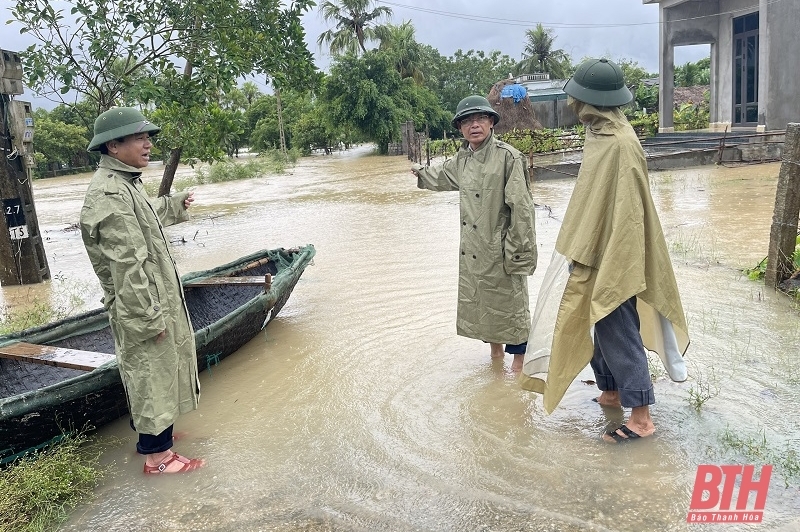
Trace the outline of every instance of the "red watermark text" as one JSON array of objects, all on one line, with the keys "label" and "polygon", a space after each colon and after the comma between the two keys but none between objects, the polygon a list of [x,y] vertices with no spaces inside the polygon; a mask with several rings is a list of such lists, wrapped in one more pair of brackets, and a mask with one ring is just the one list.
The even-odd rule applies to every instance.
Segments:
[{"label": "red watermark text", "polygon": [[[724,465],[700,465],[697,470],[687,522],[694,523],[758,523],[762,522],[772,469],[771,465],[763,465],[758,479],[753,478],[754,466]],[[739,481],[738,494],[734,497],[737,480]],[[749,504],[752,495],[754,495],[752,504]],[[735,499],[735,506],[731,506]]]}]

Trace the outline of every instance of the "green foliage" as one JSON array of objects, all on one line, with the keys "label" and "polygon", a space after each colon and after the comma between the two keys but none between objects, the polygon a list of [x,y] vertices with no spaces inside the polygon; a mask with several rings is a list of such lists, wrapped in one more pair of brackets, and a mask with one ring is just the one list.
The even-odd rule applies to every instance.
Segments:
[{"label": "green foliage", "polygon": [[365,42],[376,38],[376,26],[379,21],[390,16],[392,12],[391,8],[384,6],[378,6],[373,8],[374,0],[326,0],[320,4],[320,12],[325,21],[335,23],[336,30],[328,29],[319,36],[317,43],[321,48],[322,44],[327,44],[332,55],[336,55],[348,53],[356,55],[360,52],[366,53]]},{"label": "green foliage", "polygon": [[[747,268],[743,270],[743,273],[748,276],[749,279],[756,281],[764,279],[767,265],[767,256],[752,268]],[[792,264],[794,271],[800,270],[800,235],[798,235],[796,239],[796,247],[792,255]]]},{"label": "green foliage", "polygon": [[[157,108],[153,118],[163,129],[156,145],[162,150],[182,154],[186,158],[213,161],[235,148],[242,128],[236,117],[226,115],[218,103],[222,93],[233,88],[240,77],[256,72],[267,75],[285,85],[308,85],[316,78],[312,57],[306,45],[300,17],[314,5],[313,0],[296,0],[288,4],[280,0],[249,0],[242,2],[220,2],[216,0],[132,0],[114,4],[101,0],[75,0],[68,15],[48,0],[18,1],[11,10],[13,16],[37,42],[22,53],[27,85],[43,96],[65,100],[67,93],[74,91],[95,105],[95,116],[116,104],[139,104],[148,109]],[[168,165],[162,189],[170,189],[174,166]]]},{"label": "green foliage", "polygon": [[450,138],[448,139],[444,139],[432,140],[428,142],[426,147],[428,155],[432,158],[440,156],[451,157],[455,155],[462,144],[463,141],[455,138]]},{"label": "green foliage", "polygon": [[498,136],[500,139],[512,145],[524,154],[539,153],[549,153],[562,150],[580,147],[583,145],[584,137],[584,133],[583,128],[576,128],[572,130],[553,129],[533,130],[517,130],[515,129]]},{"label": "green foliage", "polygon": [[710,378],[706,378],[704,374],[697,370],[694,382],[689,389],[687,400],[689,404],[698,412],[702,409],[703,405],[711,399],[719,395],[720,391],[715,373],[712,366]]},{"label": "green foliage", "polygon": [[689,62],[675,68],[674,77],[676,87],[685,87],[701,85],[708,85],[710,82],[710,58],[704,58],[697,62]]},{"label": "green foliage", "polygon": [[34,147],[39,156],[35,159],[45,165],[49,163],[59,163],[69,166],[86,166],[89,160],[86,148],[89,144],[88,131],[85,126],[76,125],[64,122],[54,118],[45,109],[36,109],[33,114],[35,127],[35,140]]},{"label": "green foliage", "polygon": [[198,169],[195,180],[196,184],[215,183],[237,180],[250,179],[266,175],[283,173],[288,165],[297,160],[298,152],[291,152],[284,156],[280,150],[269,150],[254,158],[248,158],[241,160],[228,159],[211,165],[206,168]]},{"label": "green foliage", "polygon": [[636,87],[634,95],[635,108],[638,110],[646,109],[652,112],[658,110],[659,100],[659,89],[658,85],[649,86],[641,84]]},{"label": "green foliage", "polygon": [[674,125],[676,131],[682,131],[709,128],[710,109],[707,96],[705,100],[702,104],[697,105],[690,103],[686,103],[682,105],[674,111]]},{"label": "green foliage", "polygon": [[442,57],[435,48],[421,44],[421,69],[425,77],[424,85],[437,95],[442,110],[452,117],[459,101],[468,95],[475,94],[487,95],[495,82],[506,78],[513,71],[516,62],[508,56],[498,51],[492,51],[488,55],[482,51],[471,50],[464,52],[459,49],[450,57]]},{"label": "green foliage", "polygon": [[395,70],[389,57],[380,51],[367,51],[360,59],[352,54],[335,58],[323,95],[333,123],[347,123],[367,138],[376,142],[380,153],[387,154],[389,142],[399,138],[400,124],[403,114],[400,106],[408,104],[402,100],[401,92],[402,82],[399,73]]},{"label": "green foliage", "polygon": [[629,122],[640,138],[655,136],[657,134],[659,125],[659,114],[653,112],[646,114],[642,111],[634,111],[628,118]]},{"label": "green foliage", "polygon": [[421,50],[420,45],[415,41],[414,28],[410,21],[404,21],[400,26],[389,24],[375,28],[375,35],[380,41],[379,49],[387,53],[393,62],[402,79],[411,78],[420,84],[424,79],[424,74],[420,68]]},{"label": "green foliage", "polygon": [[78,504],[91,498],[95,487],[108,470],[99,465],[99,452],[96,447],[86,446],[86,438],[80,434],[66,437],[57,443],[32,455],[18,459],[0,471],[0,532],[44,532],[66,520],[69,511]]},{"label": "green foliage", "polygon": [[147,117],[163,128],[153,140],[153,144],[164,153],[176,148],[183,148],[182,156],[189,160],[197,159],[201,161],[217,161],[223,159],[227,154],[226,146],[235,142],[244,130],[244,117],[242,113],[224,110],[216,104],[196,103],[192,108],[185,103],[164,101],[153,112],[146,112]]}]

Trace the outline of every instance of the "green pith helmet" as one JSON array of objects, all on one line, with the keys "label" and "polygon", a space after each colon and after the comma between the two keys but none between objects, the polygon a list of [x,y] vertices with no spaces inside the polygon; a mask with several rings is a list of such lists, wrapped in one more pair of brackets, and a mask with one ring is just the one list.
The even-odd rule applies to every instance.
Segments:
[{"label": "green pith helmet", "polygon": [[463,99],[458,103],[455,114],[450,124],[456,129],[459,129],[459,121],[469,115],[479,113],[485,113],[493,116],[493,123],[496,124],[500,121],[500,116],[492,107],[485,97],[478,95],[472,95]]},{"label": "green pith helmet", "polygon": [[629,89],[625,86],[623,73],[620,67],[612,61],[604,59],[588,59],[581,63],[574,74],[568,81],[563,89],[565,93],[580,101],[599,107],[618,107],[629,103],[633,100],[633,96]]},{"label": "green pith helmet", "polygon": [[97,117],[94,124],[94,135],[88,147],[87,151],[96,151],[107,142],[130,135],[147,131],[152,137],[162,129],[146,120],[140,111],[134,108],[126,107],[117,107],[104,112]]}]

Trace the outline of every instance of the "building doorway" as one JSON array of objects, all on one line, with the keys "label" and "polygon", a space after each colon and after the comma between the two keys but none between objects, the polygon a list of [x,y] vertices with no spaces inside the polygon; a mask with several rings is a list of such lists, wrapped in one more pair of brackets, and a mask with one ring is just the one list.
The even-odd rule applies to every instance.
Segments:
[{"label": "building doorway", "polygon": [[733,126],[756,126],[758,121],[758,80],[759,30],[759,17],[758,12],[739,17],[733,19],[733,42],[734,46],[733,63]]}]

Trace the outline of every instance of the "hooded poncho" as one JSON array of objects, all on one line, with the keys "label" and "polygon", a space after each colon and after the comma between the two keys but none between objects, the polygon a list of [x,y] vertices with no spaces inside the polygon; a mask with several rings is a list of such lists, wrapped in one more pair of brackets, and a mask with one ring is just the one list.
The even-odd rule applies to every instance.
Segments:
[{"label": "hooded poncho", "polygon": [[659,354],[671,378],[677,381],[686,380],[686,371],[682,356],[689,344],[686,322],[667,247],[649,189],[646,159],[635,132],[618,108],[601,109],[578,101],[578,116],[587,128],[582,165],[557,240],[554,255],[538,297],[520,381],[523,388],[544,394],[544,407],[549,413],[557,406],[570,384],[590,361],[593,353],[592,326],[629,298],[637,295],[637,309],[641,323],[640,330],[645,348]]}]

